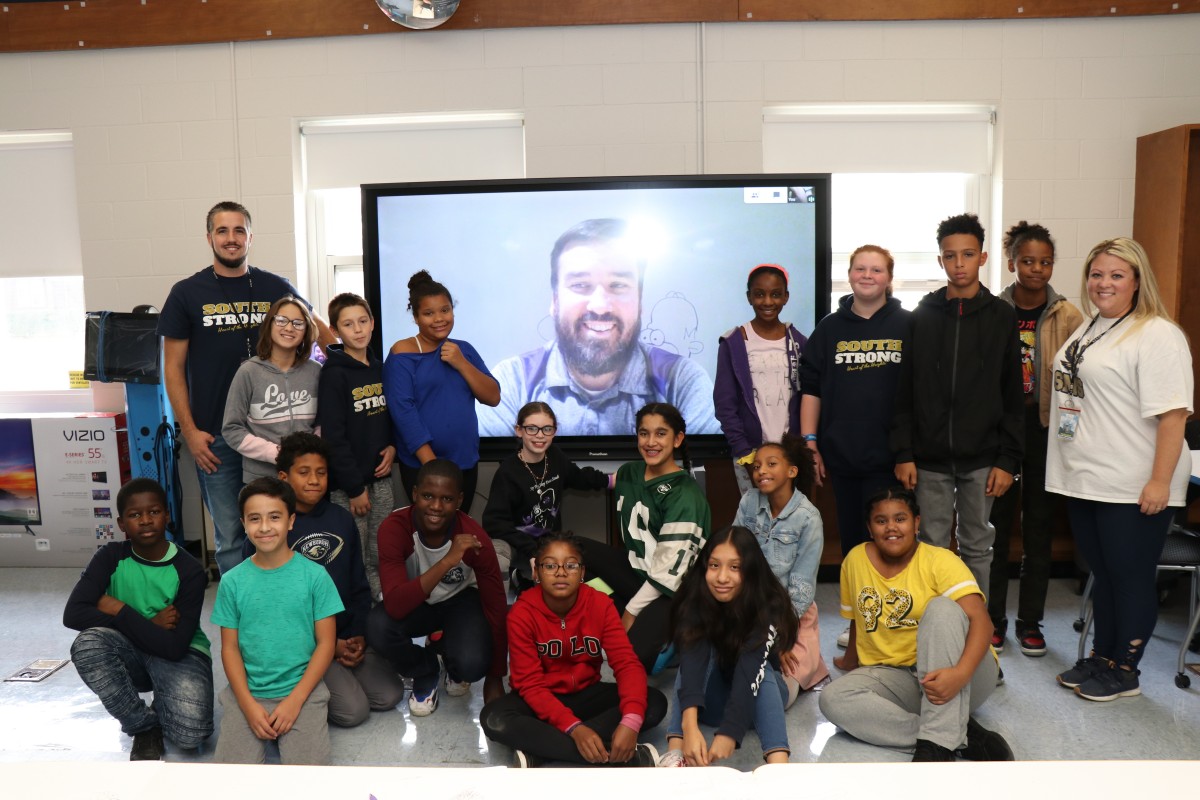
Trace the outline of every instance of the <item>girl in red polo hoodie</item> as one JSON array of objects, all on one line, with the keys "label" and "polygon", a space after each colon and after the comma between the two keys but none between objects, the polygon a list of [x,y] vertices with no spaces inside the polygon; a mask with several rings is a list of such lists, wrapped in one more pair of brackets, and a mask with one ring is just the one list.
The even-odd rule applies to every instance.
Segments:
[{"label": "girl in red polo hoodie", "polygon": [[[488,738],[514,748],[518,767],[536,766],[545,761],[654,767],[658,755],[650,745],[636,743],[640,730],[656,726],[666,713],[667,701],[661,691],[647,687],[646,674],[631,645],[610,597],[583,584],[585,570],[580,546],[570,531],[540,536],[536,559],[538,585],[522,593],[508,614],[511,693],[484,706],[480,722]],[[617,683],[601,682],[602,651],[607,657]]]}]

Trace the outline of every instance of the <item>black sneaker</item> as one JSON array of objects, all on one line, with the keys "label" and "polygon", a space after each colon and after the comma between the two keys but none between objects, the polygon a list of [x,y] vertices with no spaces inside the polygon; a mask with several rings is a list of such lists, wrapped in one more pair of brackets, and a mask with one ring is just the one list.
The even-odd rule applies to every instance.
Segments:
[{"label": "black sneaker", "polygon": [[922,739],[917,739],[916,746],[912,762],[954,762],[956,759],[953,751],[930,741]]},{"label": "black sneaker", "polygon": [[990,642],[991,645],[997,654],[1002,653],[1004,649],[1007,630],[1007,620],[994,625],[993,633]]},{"label": "black sneaker", "polygon": [[1101,672],[1108,670],[1111,664],[1108,659],[1093,655],[1077,661],[1074,667],[1063,672],[1056,676],[1057,682],[1065,688],[1074,689]]},{"label": "black sneaker", "polygon": [[1128,670],[1114,666],[1097,674],[1074,689],[1075,693],[1085,699],[1102,702],[1106,702],[1123,697],[1141,695],[1138,677],[1140,673],[1136,669]]},{"label": "black sneaker", "polygon": [[155,726],[147,730],[134,734],[129,761],[162,760],[165,750],[161,726]]},{"label": "black sneaker", "polygon": [[1014,754],[1005,739],[999,734],[983,727],[973,718],[969,718],[967,726],[967,741],[965,746],[957,752],[964,758],[973,761],[1015,761]]},{"label": "black sneaker", "polygon": [[1018,620],[1016,628],[1017,641],[1023,654],[1032,657],[1044,656],[1046,652],[1046,643],[1038,623],[1026,624]]},{"label": "black sneaker", "polygon": [[534,768],[539,767],[544,763],[544,759],[522,750],[514,750],[514,766],[517,768]]},{"label": "black sneaker", "polygon": [[659,760],[659,755],[656,749],[652,745],[641,743],[636,745],[634,754],[625,765],[629,767],[656,767]]}]

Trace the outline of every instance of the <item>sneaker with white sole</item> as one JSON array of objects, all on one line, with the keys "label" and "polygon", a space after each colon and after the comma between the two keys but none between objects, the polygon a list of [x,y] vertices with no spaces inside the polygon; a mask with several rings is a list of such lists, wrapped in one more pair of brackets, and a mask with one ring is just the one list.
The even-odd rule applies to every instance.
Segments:
[{"label": "sneaker with white sole", "polygon": [[645,743],[640,743],[636,745],[634,754],[625,765],[629,767],[655,767],[658,763],[660,759],[658,752],[652,745]]},{"label": "sneaker with white sole", "polygon": [[427,691],[418,691],[415,681],[409,697],[410,714],[414,717],[424,717],[433,714],[437,709],[439,697],[439,689],[442,679],[441,673],[436,678],[431,689]]},{"label": "sneaker with white sole", "polygon": [[514,767],[524,769],[540,767],[545,761],[539,757],[521,750],[514,750]]},{"label": "sneaker with white sole", "polygon": [[1016,627],[1017,640],[1021,651],[1024,655],[1032,657],[1040,657],[1046,655],[1047,647],[1039,623],[1026,624],[1018,619]]},{"label": "sneaker with white sole", "polygon": [[845,649],[848,647],[850,635],[850,627],[849,625],[837,636],[836,644],[838,648]]},{"label": "sneaker with white sole", "polygon": [[663,754],[657,761],[657,766],[670,768],[675,767],[683,767],[687,766],[686,760],[681,750],[677,749],[672,749]]},{"label": "sneaker with white sole", "polygon": [[1089,680],[1096,675],[1109,669],[1111,663],[1108,659],[1093,655],[1087,658],[1078,660],[1075,666],[1057,675],[1055,680],[1065,688],[1074,689]]},{"label": "sneaker with white sole", "polygon": [[445,679],[446,692],[449,697],[462,697],[471,693],[472,682],[461,682],[453,680],[447,672]]},{"label": "sneaker with white sole", "polygon": [[1102,702],[1110,701],[1123,697],[1141,695],[1138,677],[1140,673],[1137,669],[1128,670],[1113,666],[1095,675],[1075,688],[1075,693],[1085,699]]},{"label": "sneaker with white sole", "polygon": [[994,651],[998,654],[1003,652],[1005,646],[1008,623],[1005,619],[999,624],[994,624],[993,631],[990,643]]}]

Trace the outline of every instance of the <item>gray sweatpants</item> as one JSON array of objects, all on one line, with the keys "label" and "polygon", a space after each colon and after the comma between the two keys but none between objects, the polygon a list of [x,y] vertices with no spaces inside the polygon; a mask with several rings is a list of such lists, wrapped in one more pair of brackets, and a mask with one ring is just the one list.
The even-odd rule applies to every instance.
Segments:
[{"label": "gray sweatpants", "polygon": [[[329,692],[322,681],[310,694],[290,731],[277,739],[281,763],[285,765],[329,765],[332,760],[327,721]],[[240,764],[266,763],[266,742],[254,735],[231,689],[228,685],[218,695],[223,710],[218,740],[214,758],[215,763]],[[269,714],[284,698],[265,699],[255,698]]]},{"label": "gray sweatpants", "polygon": [[872,744],[911,751],[920,738],[953,750],[965,745],[968,716],[988,698],[996,686],[998,664],[990,652],[985,654],[971,680],[954,699],[940,705],[929,702],[918,680],[930,671],[953,666],[961,659],[970,623],[965,612],[955,601],[939,596],[929,601],[919,623],[917,634],[917,664],[915,669],[876,665],[860,667],[832,682],[820,693],[819,706],[826,718],[850,735]]},{"label": "gray sweatpants", "polygon": [[[393,486],[390,476],[367,484],[368,497],[372,508],[366,517],[354,517],[359,533],[363,560],[372,596],[372,604],[378,602],[381,596],[377,534],[380,525],[395,508]],[[330,501],[348,510],[350,509],[349,498],[346,492],[341,490],[335,490],[330,493]]]},{"label": "gray sweatpants", "polygon": [[328,716],[330,722],[340,727],[354,727],[365,721],[372,710],[393,710],[403,699],[405,691],[404,681],[385,658],[368,648],[363,660],[354,668],[347,668],[335,660],[326,671],[323,682],[329,691]]},{"label": "gray sweatpants", "polygon": [[952,530],[957,512],[957,527],[954,532],[958,542],[958,555],[971,571],[982,593],[988,592],[995,531],[989,520],[994,498],[985,495],[986,487],[991,468],[985,467],[978,470],[961,473],[942,473],[919,469],[916,493],[921,515],[919,538],[923,541],[942,548],[949,548]]}]

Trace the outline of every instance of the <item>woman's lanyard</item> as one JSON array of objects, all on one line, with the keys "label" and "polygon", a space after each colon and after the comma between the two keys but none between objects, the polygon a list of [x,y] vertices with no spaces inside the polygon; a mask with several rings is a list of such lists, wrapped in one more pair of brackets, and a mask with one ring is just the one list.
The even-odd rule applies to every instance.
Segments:
[{"label": "woman's lanyard", "polygon": [[250,322],[254,306],[253,297],[253,282],[250,267],[247,267],[246,276],[248,280],[248,300],[246,314],[244,320],[238,313],[236,307],[229,294],[225,285],[221,281],[214,267],[212,273],[230,309],[231,314],[235,315],[239,321],[239,329],[244,330],[247,359],[253,356],[251,340],[252,329]]},{"label": "woman's lanyard", "polygon": [[1078,378],[1079,369],[1083,361],[1086,350],[1091,347],[1119,325],[1133,312],[1133,307],[1114,323],[1091,340],[1083,341],[1091,331],[1100,315],[1095,316],[1082,335],[1068,346],[1065,354],[1064,363],[1070,374],[1070,386],[1074,386]]}]

